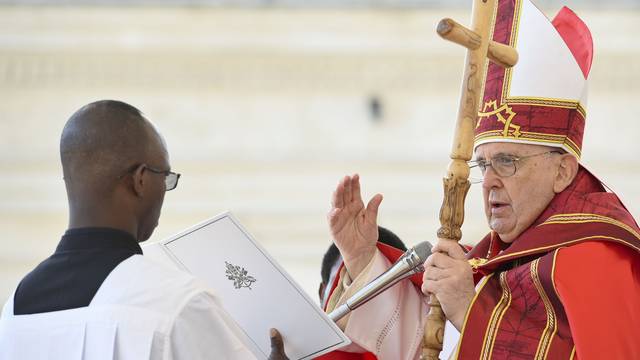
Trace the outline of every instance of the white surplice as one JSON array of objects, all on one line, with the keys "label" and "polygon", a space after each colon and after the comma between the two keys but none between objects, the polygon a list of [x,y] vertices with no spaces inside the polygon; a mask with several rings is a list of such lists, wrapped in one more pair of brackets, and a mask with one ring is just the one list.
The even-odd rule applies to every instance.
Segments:
[{"label": "white surplice", "polygon": [[[426,296],[408,280],[403,280],[352,312],[336,323],[352,341],[351,345],[343,350],[354,352],[371,352],[380,360],[412,360],[420,358],[424,327],[429,309]],[[391,263],[382,253],[377,250],[370,262],[355,279],[351,280],[344,266],[340,274],[340,281],[328,301],[327,312],[331,311],[343,303],[359,290],[386,270],[390,268]],[[460,333],[447,321],[445,332],[444,347],[441,355],[443,359],[447,359],[455,348]]]},{"label": "white surplice", "polygon": [[28,315],[13,315],[13,296],[4,306],[0,320],[0,360],[145,360],[256,359],[248,347],[249,341],[230,316],[225,312],[215,294],[192,275],[170,268],[139,255],[134,255],[119,264],[106,278],[88,307]]}]

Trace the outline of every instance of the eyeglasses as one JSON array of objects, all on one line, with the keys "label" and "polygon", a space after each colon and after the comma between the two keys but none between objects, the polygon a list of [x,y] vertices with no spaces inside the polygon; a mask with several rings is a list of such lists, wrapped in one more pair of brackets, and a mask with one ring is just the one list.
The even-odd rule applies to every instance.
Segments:
[{"label": "eyeglasses", "polygon": [[145,167],[152,173],[158,174],[165,175],[165,191],[170,191],[176,188],[181,174],[169,171],[170,170],[161,171],[163,170],[158,170],[148,166]]},{"label": "eyeglasses", "polygon": [[518,157],[509,155],[500,155],[491,159],[483,160],[469,161],[468,163],[472,173],[470,177],[470,183],[478,183],[482,182],[488,167],[492,167],[497,175],[504,178],[512,176],[517,172],[517,163],[525,159],[553,153],[560,154],[563,152],[556,150],[530,155]]}]

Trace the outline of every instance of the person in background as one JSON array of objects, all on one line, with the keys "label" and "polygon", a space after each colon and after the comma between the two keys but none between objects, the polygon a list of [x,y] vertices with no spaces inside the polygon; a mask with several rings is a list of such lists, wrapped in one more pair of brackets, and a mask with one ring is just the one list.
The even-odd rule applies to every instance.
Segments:
[{"label": "person in background", "polygon": [[[318,293],[321,307],[324,308],[334,280],[339,269],[342,264],[342,260],[338,248],[332,243],[327,250],[323,257],[321,268],[321,281],[319,285]],[[381,226],[378,226],[378,242],[392,247],[403,252],[407,251],[407,248],[400,238],[393,232]]]}]

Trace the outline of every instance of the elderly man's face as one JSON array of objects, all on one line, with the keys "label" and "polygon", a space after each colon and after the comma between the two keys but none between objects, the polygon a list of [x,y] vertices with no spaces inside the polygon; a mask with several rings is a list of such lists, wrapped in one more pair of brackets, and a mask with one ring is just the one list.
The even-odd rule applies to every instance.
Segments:
[{"label": "elderly man's face", "polygon": [[489,143],[478,146],[475,152],[476,160],[488,160],[503,156],[524,157],[539,154],[543,155],[529,157],[516,162],[516,172],[512,176],[504,177],[498,175],[491,166],[487,168],[482,182],[485,212],[490,228],[499,234],[502,241],[510,243],[532,224],[548,205],[555,195],[553,187],[558,165],[558,158],[552,153],[544,153],[554,149],[549,147],[533,145],[506,143]]}]

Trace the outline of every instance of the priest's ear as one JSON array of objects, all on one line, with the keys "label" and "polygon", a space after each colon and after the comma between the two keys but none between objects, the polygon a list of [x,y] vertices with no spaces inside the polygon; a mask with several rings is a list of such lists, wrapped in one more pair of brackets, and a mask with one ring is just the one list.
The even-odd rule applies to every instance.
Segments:
[{"label": "priest's ear", "polygon": [[145,190],[146,180],[144,175],[147,170],[145,164],[139,164],[132,172],[132,186],[133,184],[132,190],[137,197],[143,198]]},{"label": "priest's ear", "polygon": [[567,153],[562,153],[560,157],[554,182],[553,189],[555,193],[560,193],[565,189],[572,183],[576,176],[578,171],[579,166],[577,158],[571,154]]}]

